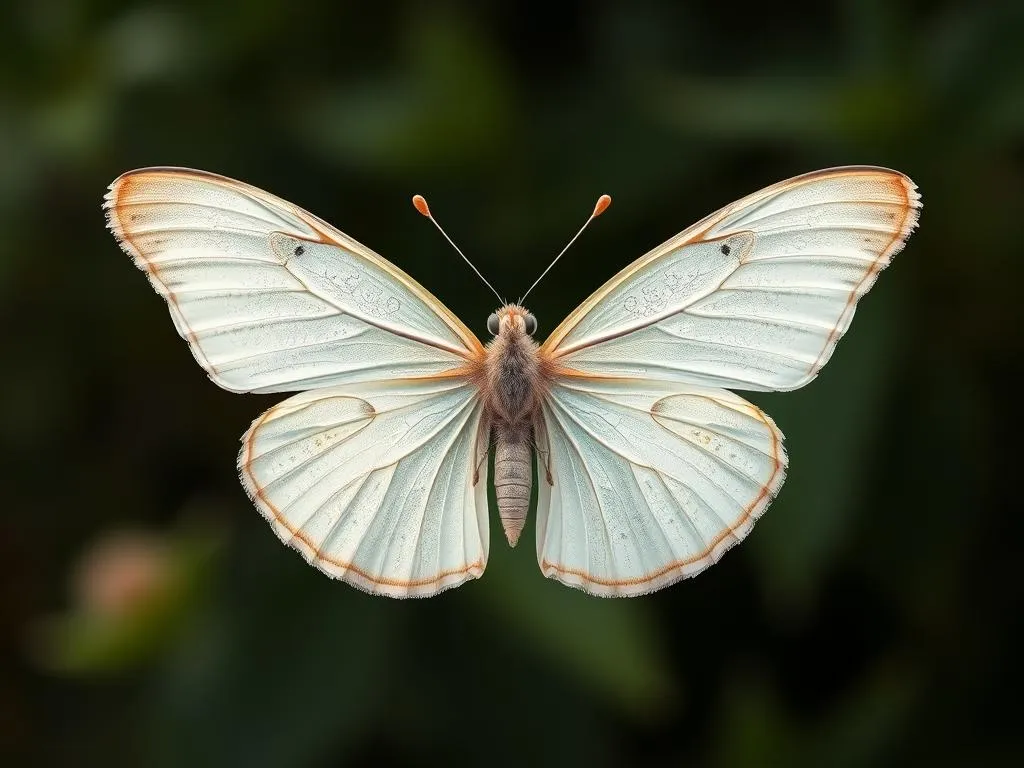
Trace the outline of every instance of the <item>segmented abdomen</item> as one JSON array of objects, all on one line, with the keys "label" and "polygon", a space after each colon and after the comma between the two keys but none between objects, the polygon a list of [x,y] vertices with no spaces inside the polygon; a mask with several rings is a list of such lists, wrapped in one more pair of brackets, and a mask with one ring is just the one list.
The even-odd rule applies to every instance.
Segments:
[{"label": "segmented abdomen", "polygon": [[526,522],[530,500],[532,480],[531,449],[529,442],[522,440],[511,440],[506,436],[499,433],[496,437],[495,448],[494,482],[498,505],[499,516],[510,545],[515,546]]}]

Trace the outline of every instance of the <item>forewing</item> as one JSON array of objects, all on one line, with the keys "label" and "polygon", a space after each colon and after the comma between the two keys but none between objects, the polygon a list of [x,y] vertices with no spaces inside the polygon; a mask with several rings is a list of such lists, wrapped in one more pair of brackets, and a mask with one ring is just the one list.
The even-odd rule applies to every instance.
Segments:
[{"label": "forewing", "polygon": [[482,575],[488,555],[487,481],[475,478],[475,471],[488,446],[481,425],[481,405],[474,386],[452,379],[350,385],[321,389],[295,395],[264,413],[245,434],[238,464],[243,485],[279,537],[322,571],[366,591],[396,597],[426,597]]},{"label": "forewing", "polygon": [[475,336],[435,298],[401,270],[313,215],[256,188],[217,175],[184,169],[156,168],[130,172],[113,181],[104,201],[110,229],[168,304],[178,333],[188,341],[195,357],[219,386],[234,392],[293,391],[366,380],[435,375],[479,360],[484,351]]},{"label": "forewing", "polygon": [[564,373],[598,376],[663,378],[707,386],[754,390],[793,390],[810,382],[829,359],[837,342],[850,325],[857,302],[900,249],[916,224],[921,201],[912,180],[897,172],[873,167],[846,167],[806,174],[762,190],[709,216],[624,269],[572,313],[545,342],[540,352]]},{"label": "forewing", "polygon": [[537,547],[539,565],[545,575],[598,596],[631,596],[655,591],[697,573],[717,561],[725,551],[745,537],[781,487],[787,466],[782,434],[765,413],[728,391],[652,381],[599,381],[574,378],[553,386],[543,409],[542,455],[546,451],[550,482],[539,472]]}]

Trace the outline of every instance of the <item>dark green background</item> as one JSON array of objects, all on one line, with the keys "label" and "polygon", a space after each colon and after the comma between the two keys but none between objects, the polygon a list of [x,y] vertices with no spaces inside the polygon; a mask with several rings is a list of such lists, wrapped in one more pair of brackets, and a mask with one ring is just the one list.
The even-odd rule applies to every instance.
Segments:
[{"label": "dark green background", "polygon": [[[491,4],[282,2],[164,3],[44,0],[3,5],[0,55],[0,427],[4,496],[0,524],[0,761],[6,765],[315,766],[399,763],[617,765],[635,762],[721,766],[1020,765],[1021,606],[1020,391],[1024,119],[1024,26],[1020,3],[864,2],[741,5],[725,2]],[[601,192],[616,201],[529,299],[543,335],[613,272],[710,211],[763,186],[804,171],[852,162],[891,166],[910,174],[924,194],[921,228],[867,298],[832,362],[807,390],[753,397],[785,431],[792,469],[779,498],[748,540],[707,573],[644,599],[600,601],[540,577],[529,525],[519,550],[506,548],[495,523],[487,576],[433,600],[400,602],[367,596],[321,575],[278,542],[235,481],[237,438],[276,397],[229,395],[208,381],[174,331],[164,305],[103,228],[100,199],[108,182],[127,169],[156,163],[196,167],[247,180],[315,212],[407,270],[483,336],[494,299],[408,202],[422,192],[443,224],[502,293],[521,294],[579,225]],[[163,587],[120,613],[96,615],[76,565],[107,535],[141,528],[165,554]]]}]

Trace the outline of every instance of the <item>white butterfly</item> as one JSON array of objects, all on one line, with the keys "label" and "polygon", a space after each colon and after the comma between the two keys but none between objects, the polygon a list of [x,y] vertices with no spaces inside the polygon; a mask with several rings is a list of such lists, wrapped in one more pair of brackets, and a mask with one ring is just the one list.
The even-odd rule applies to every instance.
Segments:
[{"label": "white butterfly", "polygon": [[526,519],[534,457],[538,463],[537,556],[543,574],[601,597],[649,593],[703,570],[748,534],[783,483],[787,461],[781,432],[765,413],[726,389],[791,391],[813,380],[850,324],[858,302],[917,225],[921,199],[909,177],[878,167],[846,167],[806,174],[762,190],[707,217],[625,268],[585,301],[539,346],[531,339],[537,320],[519,305],[505,305],[487,321],[494,338],[487,347],[440,302],[400,269],[315,216],[256,188],[211,173],[159,167],[128,172],[112,183],[104,202],[110,229],[168,303],[176,328],[215,383],[232,392],[300,392],[261,415],[244,436],[238,466],[244,487],[280,538],[322,571],[369,592],[398,597],[430,596],[483,574],[489,551],[486,455],[493,441],[499,515],[513,546]]}]

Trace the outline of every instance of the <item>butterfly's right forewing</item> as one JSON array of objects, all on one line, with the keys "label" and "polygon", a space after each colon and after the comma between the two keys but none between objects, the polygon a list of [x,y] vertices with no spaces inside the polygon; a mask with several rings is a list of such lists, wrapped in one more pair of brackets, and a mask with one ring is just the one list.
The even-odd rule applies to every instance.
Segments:
[{"label": "butterfly's right forewing", "polygon": [[189,170],[157,168],[126,173],[111,184],[105,203],[111,230],[166,301],[177,329],[214,382],[236,393],[296,391],[355,381],[433,375],[478,362],[484,351],[478,340],[455,316],[410,277],[373,252],[306,211],[254,187],[216,175]]},{"label": "butterfly's right forewing", "polygon": [[105,203],[110,229],[167,302],[178,333],[187,340],[196,358],[218,385],[234,392],[305,391],[268,410],[245,434],[238,464],[243,485],[277,534],[321,570],[367,591],[398,597],[426,597],[481,575],[487,562],[488,540],[486,483],[473,481],[487,446],[475,373],[483,362],[484,347],[458,319],[416,282],[381,257],[309,213],[259,189],[209,173],[158,167],[124,174],[111,185]]}]

